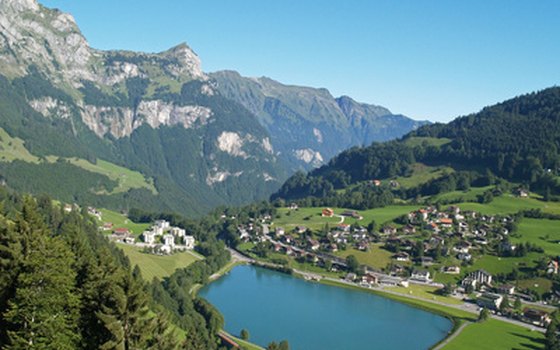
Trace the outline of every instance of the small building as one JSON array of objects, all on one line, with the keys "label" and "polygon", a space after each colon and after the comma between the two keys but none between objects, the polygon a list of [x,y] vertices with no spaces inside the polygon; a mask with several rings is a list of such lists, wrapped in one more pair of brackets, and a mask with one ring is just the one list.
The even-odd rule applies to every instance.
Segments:
[{"label": "small building", "polygon": [[334,211],[330,208],[324,208],[321,215],[324,217],[330,217],[334,216]]},{"label": "small building", "polygon": [[558,261],[554,260],[552,260],[548,263],[547,267],[547,271],[546,269],[547,274],[558,274],[559,268],[559,266]]},{"label": "small building", "polygon": [[497,292],[501,294],[512,295],[515,293],[515,286],[506,284],[507,285],[502,285],[498,287],[497,288]]},{"label": "small building", "polygon": [[345,277],[345,281],[350,282],[354,282],[356,280],[357,276],[355,273],[348,273]]},{"label": "small building", "polygon": [[408,253],[404,252],[399,252],[393,256],[395,260],[403,262],[409,261],[410,259],[410,257]]},{"label": "small building", "polygon": [[421,265],[424,266],[430,266],[434,264],[434,259],[431,257],[420,257],[418,260]]},{"label": "small building", "polygon": [[402,228],[403,233],[408,234],[414,234],[416,232],[416,228],[412,225],[408,224]]},{"label": "small building", "polygon": [[122,236],[129,235],[130,233],[129,229],[125,228],[116,228],[115,230],[114,228],[113,234],[117,235],[118,236]]},{"label": "small building", "polygon": [[525,308],[523,312],[523,316],[526,321],[535,325],[542,327],[547,327],[549,323],[550,325],[551,319],[548,313],[544,311],[539,310],[530,308]]},{"label": "small building", "polygon": [[451,228],[453,225],[453,220],[449,218],[442,218],[438,221],[440,222],[440,226],[444,228]]},{"label": "small building", "polygon": [[108,222],[103,224],[102,229],[104,231],[112,231],[113,227],[113,224],[110,222]]},{"label": "small building", "polygon": [[503,300],[503,298],[501,295],[492,293],[483,293],[479,297],[478,296],[476,301],[478,306],[492,310],[498,310]]},{"label": "small building", "polygon": [[414,280],[427,283],[430,282],[431,282],[430,276],[430,272],[426,270],[414,270],[411,276],[411,280]]},{"label": "small building", "polygon": [[460,274],[460,267],[458,266],[448,266],[443,268],[443,272],[447,274]]},{"label": "small building", "polygon": [[393,226],[384,226],[382,230],[382,233],[385,235],[392,235],[397,233],[397,229]]},{"label": "small building", "polygon": [[381,181],[377,179],[374,179],[372,182],[374,186],[378,187],[381,186]]},{"label": "small building", "polygon": [[292,202],[289,207],[290,210],[298,210],[299,208],[298,204],[294,202]]},{"label": "small building", "polygon": [[459,253],[457,256],[458,259],[464,261],[468,261],[472,260],[472,255],[468,253]]},{"label": "small building", "polygon": [[307,227],[305,226],[300,225],[295,228],[295,232],[299,234],[302,234],[307,231]]},{"label": "small building", "polygon": [[284,228],[280,227],[276,227],[275,232],[275,233],[277,237],[281,237],[285,235],[285,231]]},{"label": "small building", "polygon": [[461,282],[461,286],[465,291],[469,289],[475,290],[477,286],[477,281],[474,279],[470,277],[465,277]]},{"label": "small building", "polygon": [[521,188],[519,188],[514,191],[514,192],[518,197],[525,198],[529,196],[529,192],[525,189]]},{"label": "small building", "polygon": [[320,248],[320,244],[317,240],[309,238],[307,242],[310,249],[314,251],[318,250]]}]

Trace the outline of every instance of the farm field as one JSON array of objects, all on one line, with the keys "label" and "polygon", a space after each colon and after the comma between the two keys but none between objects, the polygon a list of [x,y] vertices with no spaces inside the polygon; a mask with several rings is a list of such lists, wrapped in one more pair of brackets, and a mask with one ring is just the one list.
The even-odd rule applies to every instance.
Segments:
[{"label": "farm field", "polygon": [[485,255],[476,259],[473,265],[464,270],[468,272],[474,271],[479,269],[483,269],[494,275],[500,273],[510,273],[515,268],[521,270],[524,268],[531,268],[535,266],[537,261],[542,257],[542,254],[536,253],[530,253],[523,257],[500,257],[488,255]]},{"label": "farm field", "polygon": [[161,279],[171,275],[176,269],[186,267],[200,259],[199,257],[190,252],[182,252],[166,256],[160,256],[151,254],[143,253],[139,247],[123,244],[118,244],[118,247],[123,250],[130,260],[132,266],[138,265],[142,273],[143,277],[146,281],[150,281],[155,277]]},{"label": "farm field", "polygon": [[0,128],[0,161],[6,162],[10,162],[17,159],[25,161],[31,163],[39,163],[39,158],[33,155],[25,148],[23,140],[18,138],[14,138],[9,135],[4,129]]},{"label": "farm field", "polygon": [[150,224],[140,223],[135,223],[130,220],[124,215],[117,212],[105,209],[100,209],[102,216],[102,223],[109,223],[107,222],[113,223],[113,228],[126,228],[130,230],[134,235],[139,235],[150,227]]},{"label": "farm field", "polygon": [[469,325],[455,338],[442,349],[449,350],[470,350],[474,349],[481,350],[512,350],[510,349],[523,350],[542,349],[544,337],[542,333],[508,323],[492,319],[479,323],[473,323]]}]

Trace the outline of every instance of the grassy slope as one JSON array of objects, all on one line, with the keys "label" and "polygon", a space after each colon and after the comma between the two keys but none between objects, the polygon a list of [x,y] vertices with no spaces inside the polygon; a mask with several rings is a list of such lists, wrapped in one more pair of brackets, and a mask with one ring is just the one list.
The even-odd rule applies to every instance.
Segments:
[{"label": "grassy slope", "polygon": [[129,258],[133,266],[138,265],[145,280],[150,281],[155,277],[162,279],[163,278],[171,275],[176,269],[185,267],[200,259],[190,252],[182,252],[167,256],[161,256],[150,254],[142,253],[140,248],[123,244],[117,245],[122,249]]},{"label": "grassy slope", "polygon": [[351,248],[349,248],[344,251],[337,252],[336,255],[344,258],[350,255],[354,255],[358,260],[360,264],[364,264],[375,268],[382,269],[386,267],[391,261],[392,253],[386,250],[382,249],[380,244],[370,244],[370,250],[366,252],[361,251]]},{"label": "grassy slope", "polygon": [[491,319],[481,323],[474,323],[468,326],[454,339],[443,349],[448,350],[470,350],[475,349],[480,350],[533,349],[542,349],[543,334],[539,332],[534,332],[528,329],[511,324]]},{"label": "grassy slope", "polygon": [[545,212],[556,214],[560,214],[560,203],[556,202],[544,202],[534,197],[528,198],[521,198],[507,194],[496,198],[490,203],[486,204],[472,203],[462,203],[458,205],[464,210],[473,210],[481,213],[490,215],[511,213],[515,213],[521,210],[528,209],[540,209]]},{"label": "grassy slope", "polygon": [[406,188],[410,188],[415,187],[428,182],[431,180],[439,178],[447,174],[453,173],[455,171],[450,167],[433,167],[425,165],[421,163],[417,163],[413,165],[413,171],[411,175],[406,177],[399,177],[395,179],[402,187]]},{"label": "grassy slope", "polygon": [[517,233],[521,235],[521,238],[512,238],[512,242],[529,242],[537,245],[545,250],[545,254],[555,256],[560,256],[560,221],[544,219],[535,219],[523,218],[519,225]]},{"label": "grassy slope", "polygon": [[129,190],[135,188],[145,188],[151,191],[152,193],[157,194],[157,190],[155,188],[151,179],[149,181],[140,173],[100,159],[97,160],[97,164],[90,163],[87,160],[75,158],[67,159],[72,164],[91,172],[102,174],[119,183],[118,187],[114,189],[113,193],[127,192]]},{"label": "grassy slope", "polygon": [[439,147],[451,142],[453,140],[446,138],[424,137],[409,137],[405,142],[408,146],[412,147],[419,146],[425,144],[426,144]]},{"label": "grassy slope", "polygon": [[[98,159],[96,164],[91,163],[86,160],[77,158],[65,158],[68,162],[85,170],[104,175],[113,180],[117,181],[119,184],[111,194],[124,192],[134,188],[145,188],[156,194],[158,194],[151,179],[147,181],[142,174],[103,160]],[[11,137],[4,129],[0,128],[0,161],[5,162],[10,162],[14,160],[21,160],[30,163],[38,163],[42,160],[32,154],[25,148],[24,141],[18,138]],[[59,157],[50,156],[46,159],[53,164]]]},{"label": "grassy slope", "polygon": [[133,234],[138,235],[140,234],[150,227],[150,224],[135,223],[130,220],[125,216],[119,213],[105,209],[100,209],[102,216],[102,223],[109,223],[107,222],[113,223],[113,228],[128,228]]}]

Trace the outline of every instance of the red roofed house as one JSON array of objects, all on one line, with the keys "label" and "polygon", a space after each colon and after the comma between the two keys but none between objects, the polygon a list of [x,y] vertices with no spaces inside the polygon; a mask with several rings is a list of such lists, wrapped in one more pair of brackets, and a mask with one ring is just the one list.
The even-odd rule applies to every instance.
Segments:
[{"label": "red roofed house", "polygon": [[334,211],[330,208],[326,208],[322,210],[322,216],[325,217],[332,217],[334,215]]}]

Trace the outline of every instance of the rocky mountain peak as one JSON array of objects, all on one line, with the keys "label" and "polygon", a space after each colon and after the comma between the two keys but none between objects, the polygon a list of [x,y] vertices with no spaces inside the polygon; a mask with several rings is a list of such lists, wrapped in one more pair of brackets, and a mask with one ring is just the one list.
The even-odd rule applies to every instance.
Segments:
[{"label": "rocky mountain peak", "polygon": [[202,80],[207,80],[207,76],[203,73],[200,59],[196,53],[185,43],[182,43],[160,54],[168,58],[175,59],[178,64],[176,71],[174,72],[178,75],[183,74],[189,74],[192,78]]}]

